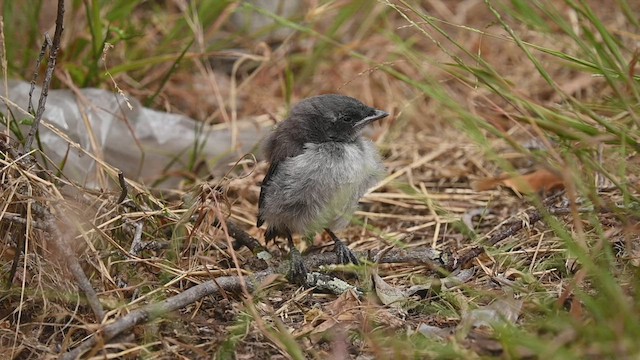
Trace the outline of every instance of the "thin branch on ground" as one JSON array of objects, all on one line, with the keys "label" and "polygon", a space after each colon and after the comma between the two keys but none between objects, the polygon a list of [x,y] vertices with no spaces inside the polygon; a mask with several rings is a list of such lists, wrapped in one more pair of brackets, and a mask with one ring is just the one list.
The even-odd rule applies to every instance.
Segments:
[{"label": "thin branch on ground", "polygon": [[[226,219],[225,222],[228,230],[229,236],[235,239],[240,246],[245,246],[255,254],[266,250],[260,243],[257,239],[253,237],[239,227],[239,226],[229,219]],[[213,225],[214,227],[219,228],[222,226],[218,220],[219,219],[215,219]]]},{"label": "thin branch on ground", "polygon": [[31,227],[35,229],[42,230],[46,230],[47,226],[40,221],[34,220],[28,220],[21,216],[17,214],[11,213],[5,213],[0,219],[0,221],[5,221],[12,222],[17,224],[26,225],[28,221]]},{"label": "thin branch on ground", "polygon": [[[97,344],[102,344],[131,329],[136,325],[144,323],[163,315],[187,306],[206,296],[217,294],[223,291],[236,292],[241,292],[240,282],[237,276],[222,277],[194,286],[179,294],[159,303],[153,303],[133,311],[114,322],[104,327],[82,343],[73,350],[61,356],[61,360],[67,360],[76,359]],[[255,274],[248,279],[247,284],[251,292],[263,277],[269,275],[271,271],[264,272]]]},{"label": "thin branch on ground", "polygon": [[[64,360],[77,358],[97,344],[102,344],[131,329],[135,326],[163,316],[168,313],[185,307],[201,299],[206,296],[219,294],[223,292],[242,293],[242,282],[239,276],[223,276],[192,287],[185,291],[162,302],[147,305],[126,315],[112,323],[107,325],[75,348],[60,358]],[[412,249],[411,251],[403,250],[391,250],[386,252],[378,262],[382,263],[423,263],[438,266],[443,265],[437,259],[437,252],[430,249]],[[337,289],[343,291],[355,288],[345,283],[341,285],[340,280],[320,273],[309,273],[306,287],[321,287],[324,291],[332,292]],[[243,279],[249,292],[253,291],[267,276],[277,274],[284,275],[289,271],[290,261],[284,261],[275,269],[268,269],[254,274]],[[338,260],[335,253],[325,253],[304,257],[303,262],[308,269],[315,268],[324,265],[335,265]],[[365,252],[357,252],[358,257],[376,256]]]}]

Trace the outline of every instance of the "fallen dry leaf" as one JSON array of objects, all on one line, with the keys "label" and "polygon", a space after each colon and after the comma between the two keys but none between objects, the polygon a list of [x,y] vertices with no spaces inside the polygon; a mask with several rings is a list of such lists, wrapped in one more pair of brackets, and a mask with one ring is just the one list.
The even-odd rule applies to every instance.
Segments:
[{"label": "fallen dry leaf", "polygon": [[360,319],[360,314],[362,310],[362,304],[356,295],[351,291],[347,291],[341,295],[322,309],[313,309],[305,313],[305,325],[292,333],[297,338],[307,335],[314,344],[324,339],[327,332],[332,331],[335,326],[339,326],[348,329],[354,326]]},{"label": "fallen dry leaf", "polygon": [[405,289],[398,288],[390,285],[381,278],[375,271],[372,275],[372,277],[375,287],[376,294],[380,300],[384,305],[397,306],[401,306],[401,303],[408,299],[409,297]]},{"label": "fallen dry leaf", "polygon": [[544,191],[545,192],[563,188],[564,184],[562,178],[555,173],[546,169],[540,169],[528,174],[512,176],[508,175],[502,175],[495,178],[491,178],[475,180],[470,183],[471,188],[475,191],[484,191],[493,189],[499,186],[506,186],[518,193],[527,194]]},{"label": "fallen dry leaf", "polygon": [[357,309],[361,308],[362,304],[357,295],[352,291],[348,291],[343,293],[339,296],[326,307],[327,312],[334,316],[340,315],[342,313],[353,309]]},{"label": "fallen dry leaf", "polygon": [[456,270],[450,276],[443,278],[435,278],[426,284],[414,285],[407,288],[394,287],[383,280],[376,272],[372,273],[372,279],[375,286],[376,294],[383,304],[398,308],[401,308],[406,305],[408,300],[412,298],[417,299],[423,299],[429,297],[431,293],[436,293],[443,289],[449,289],[453,287],[466,282],[473,276],[475,269],[468,269],[464,270]]}]

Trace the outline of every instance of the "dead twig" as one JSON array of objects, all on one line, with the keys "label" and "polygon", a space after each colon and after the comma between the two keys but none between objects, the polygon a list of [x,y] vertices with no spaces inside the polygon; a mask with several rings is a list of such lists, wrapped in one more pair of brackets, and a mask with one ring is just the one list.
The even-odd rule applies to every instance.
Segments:
[{"label": "dead twig", "polygon": [[[435,269],[445,265],[440,252],[429,248],[413,248],[408,250],[400,249],[394,249],[387,252],[380,257],[378,253],[383,252],[353,252],[359,258],[375,258],[377,263],[416,263],[430,266]],[[325,265],[332,265],[339,264],[337,256],[334,252],[325,252],[327,253],[315,254],[304,257],[305,266],[310,269]]]},{"label": "dead twig", "polygon": [[[58,52],[60,48],[62,32],[63,32],[63,22],[65,9],[64,4],[64,0],[58,0],[56,23],[54,37],[50,48],[48,64],[44,80],[34,121],[26,138],[23,150],[23,154],[30,150],[44,112],[49,88],[55,68]],[[48,35],[45,35],[45,41],[48,41]]]},{"label": "dead twig", "polygon": [[[229,219],[226,219],[225,221],[229,235],[230,236],[235,239],[240,246],[244,246],[251,250],[255,254],[266,250],[260,243],[258,240],[250,235]],[[213,227],[220,228],[221,224],[216,218],[213,223]]]},{"label": "dead twig", "polygon": [[30,114],[34,114],[33,104],[32,100],[38,77],[40,67],[43,60],[46,54],[47,49],[51,49],[52,43],[51,38],[45,33],[45,40],[41,46],[41,50],[37,59],[36,62],[35,68],[30,85],[28,109],[27,110]]},{"label": "dead twig", "polygon": [[132,224],[135,229],[133,240],[130,247],[129,254],[134,256],[138,256],[140,252],[145,248],[145,244],[142,240],[143,226],[143,222],[137,222]]},{"label": "dead twig", "polygon": [[[25,239],[24,232],[20,231],[17,235],[15,240],[16,242],[16,248],[11,267],[9,273],[7,277],[7,281],[5,287],[6,291],[10,289],[13,283],[17,269],[21,254],[23,253],[25,246]],[[25,220],[22,217],[21,220]],[[26,220],[25,223],[26,225]]]},{"label": "dead twig", "polygon": [[1,222],[2,220],[12,222],[17,224],[26,225],[28,221],[29,223],[30,221],[30,227],[41,230],[46,230],[47,228],[45,224],[39,221],[35,220],[28,220],[21,216],[17,214],[11,213],[5,213],[0,220]]},{"label": "dead twig", "polygon": [[116,202],[116,204],[120,204],[126,199],[128,192],[128,191],[126,183],[123,172],[119,170],[118,175],[118,180],[121,191],[120,195]]},{"label": "dead twig", "polygon": [[90,282],[83,270],[77,257],[68,245],[64,235],[61,233],[54,217],[48,209],[34,203],[34,209],[43,219],[45,226],[45,230],[51,238],[51,242],[64,258],[66,265],[76,280],[79,288],[83,291],[92,310],[96,318],[97,322],[101,322],[104,318],[105,314],[97,295]]}]

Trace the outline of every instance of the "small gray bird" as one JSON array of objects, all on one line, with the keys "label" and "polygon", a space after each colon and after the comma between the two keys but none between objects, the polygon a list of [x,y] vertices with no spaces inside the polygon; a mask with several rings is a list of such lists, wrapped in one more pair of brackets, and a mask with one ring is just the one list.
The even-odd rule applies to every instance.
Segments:
[{"label": "small gray bird", "polygon": [[377,150],[371,142],[363,138],[361,134],[366,125],[388,116],[386,112],[372,108],[351,97],[334,94],[326,94],[305,99],[293,107],[288,118],[279,124],[266,140],[264,148],[270,167],[261,185],[257,226],[267,223],[265,238],[267,242],[277,237],[286,238],[290,249],[292,267],[288,275],[289,279],[300,284],[305,284],[306,272],[300,254],[293,244],[292,234],[300,234],[309,239],[319,232],[326,231],[334,241],[336,252],[341,263],[358,263],[357,258],[334,233],[348,224],[361,196],[378,182],[385,172]]}]

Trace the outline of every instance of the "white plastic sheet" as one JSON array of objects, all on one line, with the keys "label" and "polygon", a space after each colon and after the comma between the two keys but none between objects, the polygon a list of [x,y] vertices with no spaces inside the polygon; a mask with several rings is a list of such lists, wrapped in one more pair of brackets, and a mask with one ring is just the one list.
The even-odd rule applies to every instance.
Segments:
[{"label": "white plastic sheet", "polygon": [[[43,119],[78,146],[74,147],[62,136],[44,126],[40,125],[40,138],[44,152],[57,166],[66,158],[63,174],[69,178],[85,186],[96,187],[104,185],[97,182],[97,162],[81,150],[82,149],[122,171],[126,177],[148,184],[164,179],[158,186],[165,188],[174,186],[180,179],[176,174],[186,169],[193,158],[206,160],[210,171],[224,173],[228,168],[228,163],[251,151],[268,130],[268,122],[261,118],[237,121],[237,131],[232,132],[237,138],[233,147],[231,127],[225,125],[207,126],[181,115],[166,113],[146,108],[130,97],[131,111],[121,95],[100,89],[81,89],[77,96],[69,90],[50,90]],[[24,110],[28,107],[29,83],[16,81],[9,81],[8,96],[0,85],[0,111],[7,117],[14,117],[19,120],[28,118]],[[36,108],[41,88],[37,88],[33,96],[33,106]],[[22,126],[23,134],[28,133],[28,126]],[[13,105],[6,106],[4,99],[8,99]]]}]

